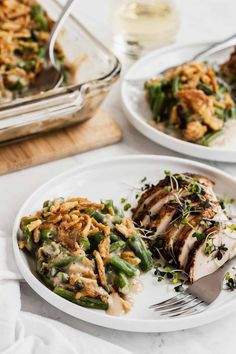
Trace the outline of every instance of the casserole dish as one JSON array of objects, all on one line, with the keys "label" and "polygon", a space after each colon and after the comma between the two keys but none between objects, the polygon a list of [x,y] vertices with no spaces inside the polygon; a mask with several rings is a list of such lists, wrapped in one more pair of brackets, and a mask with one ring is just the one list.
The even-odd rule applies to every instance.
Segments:
[{"label": "casserole dish", "polygon": [[[62,47],[65,54],[66,60],[70,63],[78,63],[76,72],[74,76],[73,82],[62,87],[55,89],[4,102],[0,103],[0,144],[7,143],[28,137],[32,135],[60,128],[86,120],[92,117],[107,94],[112,84],[119,76],[121,67],[118,59],[95,38],[79,23],[75,17],[70,16],[60,34],[58,41]],[[53,20],[57,19],[62,9],[62,7],[57,0],[48,0],[47,2],[43,1],[39,1],[48,14]]]}]

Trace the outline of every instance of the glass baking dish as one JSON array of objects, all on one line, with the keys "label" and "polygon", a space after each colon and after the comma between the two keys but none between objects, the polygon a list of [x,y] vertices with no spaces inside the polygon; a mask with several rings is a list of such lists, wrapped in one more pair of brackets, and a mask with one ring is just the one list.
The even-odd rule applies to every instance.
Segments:
[{"label": "glass baking dish", "polygon": [[[19,98],[0,104],[0,144],[9,142],[28,137],[32,135],[60,128],[86,120],[92,117],[106,96],[113,82],[119,77],[121,66],[117,58],[80,24],[75,17],[70,16],[63,28],[58,39],[63,48],[67,60],[73,63],[78,62],[78,69],[73,84],[23,98]],[[39,1],[53,20],[57,19],[62,8],[61,4],[56,0],[49,0],[47,1]]]}]

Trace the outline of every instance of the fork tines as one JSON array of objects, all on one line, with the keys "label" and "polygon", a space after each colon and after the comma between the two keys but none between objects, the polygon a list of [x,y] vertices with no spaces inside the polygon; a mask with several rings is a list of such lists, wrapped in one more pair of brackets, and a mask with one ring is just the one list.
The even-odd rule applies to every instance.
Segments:
[{"label": "fork tines", "polygon": [[173,297],[158,303],[150,306],[150,308],[155,310],[159,312],[161,316],[176,317],[183,315],[189,315],[203,311],[206,307],[206,304],[201,300],[185,291],[181,293],[180,293]]}]

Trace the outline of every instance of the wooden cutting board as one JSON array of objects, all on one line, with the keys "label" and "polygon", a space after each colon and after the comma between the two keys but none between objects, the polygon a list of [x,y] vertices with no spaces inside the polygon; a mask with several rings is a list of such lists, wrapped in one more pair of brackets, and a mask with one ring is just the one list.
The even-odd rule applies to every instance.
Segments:
[{"label": "wooden cutting board", "polygon": [[113,121],[109,114],[105,111],[100,109],[93,118],[80,124],[31,138],[31,139],[4,146],[0,146],[0,174],[4,174],[25,168],[70,156],[118,142],[122,137],[122,133],[120,128],[117,123]]}]

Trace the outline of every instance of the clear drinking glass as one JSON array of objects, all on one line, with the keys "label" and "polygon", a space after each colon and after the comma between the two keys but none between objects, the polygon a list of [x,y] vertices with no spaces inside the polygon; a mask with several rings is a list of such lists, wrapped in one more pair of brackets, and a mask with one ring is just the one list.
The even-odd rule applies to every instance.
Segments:
[{"label": "clear drinking glass", "polygon": [[112,12],[113,34],[115,49],[132,56],[139,56],[151,50],[174,42],[178,29],[180,21],[180,17],[177,5],[177,1],[171,0],[112,0]]}]

